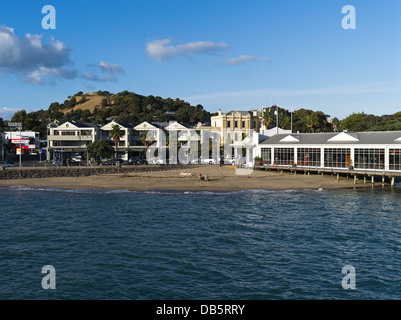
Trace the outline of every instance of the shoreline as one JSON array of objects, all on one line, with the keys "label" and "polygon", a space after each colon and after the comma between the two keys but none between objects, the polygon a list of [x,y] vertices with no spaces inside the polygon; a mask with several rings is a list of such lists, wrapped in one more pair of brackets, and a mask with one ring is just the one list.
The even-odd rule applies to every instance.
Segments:
[{"label": "shoreline", "polygon": [[[169,191],[202,191],[219,192],[273,190],[279,191],[286,190],[324,190],[366,188],[382,186],[382,182],[366,183],[359,181],[355,185],[353,180],[342,177],[338,182],[335,176],[329,175],[296,175],[289,173],[282,173],[266,171],[254,171],[249,175],[235,175],[235,167],[227,166],[222,167],[216,166],[206,166],[194,168],[177,169],[155,172],[139,172],[112,174],[102,174],[83,177],[58,177],[0,180],[0,187],[19,187],[82,190],[111,190],[144,191],[164,190]],[[209,175],[210,181],[198,180],[199,172],[202,176]]]}]

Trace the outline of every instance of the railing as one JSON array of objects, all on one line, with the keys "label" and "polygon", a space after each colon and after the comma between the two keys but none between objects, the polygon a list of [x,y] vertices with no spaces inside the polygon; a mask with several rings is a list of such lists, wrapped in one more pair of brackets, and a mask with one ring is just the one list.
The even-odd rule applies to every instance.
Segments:
[{"label": "railing", "polygon": [[310,172],[325,173],[340,173],[357,175],[376,176],[401,176],[401,170],[386,170],[382,168],[372,169],[360,169],[352,167],[347,168],[341,167],[331,167],[309,166],[297,166],[285,164],[286,165],[280,165],[268,164],[261,162],[255,162],[255,168],[270,170],[275,170],[298,171]]},{"label": "railing", "polygon": [[93,139],[93,135],[48,135],[47,139],[49,140],[58,141],[92,141]]}]

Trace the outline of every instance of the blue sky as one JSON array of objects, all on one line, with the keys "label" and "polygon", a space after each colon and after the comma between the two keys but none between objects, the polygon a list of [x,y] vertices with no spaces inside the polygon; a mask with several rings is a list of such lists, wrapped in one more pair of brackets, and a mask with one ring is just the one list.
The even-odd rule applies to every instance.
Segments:
[{"label": "blue sky", "polygon": [[[401,4],[400,0],[374,1],[370,0],[348,1],[331,0],[231,1],[208,0],[198,1],[121,1],[91,1],[17,1],[4,3],[0,15],[0,116],[8,120],[16,110],[25,109],[29,111],[48,108],[51,102],[63,102],[67,97],[80,91],[87,92],[105,90],[115,93],[128,90],[141,94],[184,99],[194,105],[201,104],[210,112],[261,108],[276,103],[284,108],[321,110],[333,117],[343,118],[354,112],[363,112],[379,115],[401,111]],[[356,30],[342,29],[342,7],[352,4],[356,10]],[[56,30],[42,29],[43,5],[53,5],[56,10]]]}]

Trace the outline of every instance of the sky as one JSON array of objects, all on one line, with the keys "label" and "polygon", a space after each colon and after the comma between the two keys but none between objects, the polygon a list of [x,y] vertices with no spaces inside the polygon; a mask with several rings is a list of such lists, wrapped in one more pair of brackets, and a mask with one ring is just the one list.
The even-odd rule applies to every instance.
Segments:
[{"label": "sky", "polygon": [[[9,120],[16,111],[24,109],[28,112],[48,108],[52,102],[62,102],[79,91],[90,92],[101,90],[117,93],[126,90],[139,94],[183,99],[194,105],[201,104],[208,112],[260,109],[276,104],[289,110],[304,108],[322,111],[329,115],[341,119],[355,112],[363,112],[377,115],[390,114],[401,111],[401,0],[367,0],[344,1],[334,0],[252,0],[246,1],[226,0],[179,0],[115,1],[95,0],[76,1],[51,0],[45,1],[16,1],[2,1],[0,15],[0,117]],[[55,9],[55,29],[49,29],[49,11],[41,11],[48,4]],[[352,17],[350,11],[341,12],[346,5],[352,5],[356,12]],[[343,19],[347,25],[355,21],[355,29],[344,29]]]}]

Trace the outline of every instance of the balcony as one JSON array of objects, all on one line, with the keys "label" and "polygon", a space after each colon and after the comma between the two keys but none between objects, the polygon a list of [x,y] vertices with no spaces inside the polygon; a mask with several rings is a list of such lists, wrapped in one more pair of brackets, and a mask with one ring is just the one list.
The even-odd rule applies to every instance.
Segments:
[{"label": "balcony", "polygon": [[93,141],[93,135],[48,135],[47,140],[50,141]]},{"label": "balcony", "polygon": [[200,139],[199,135],[195,134],[183,133],[185,134],[178,134],[178,141],[196,141],[200,140]]}]

